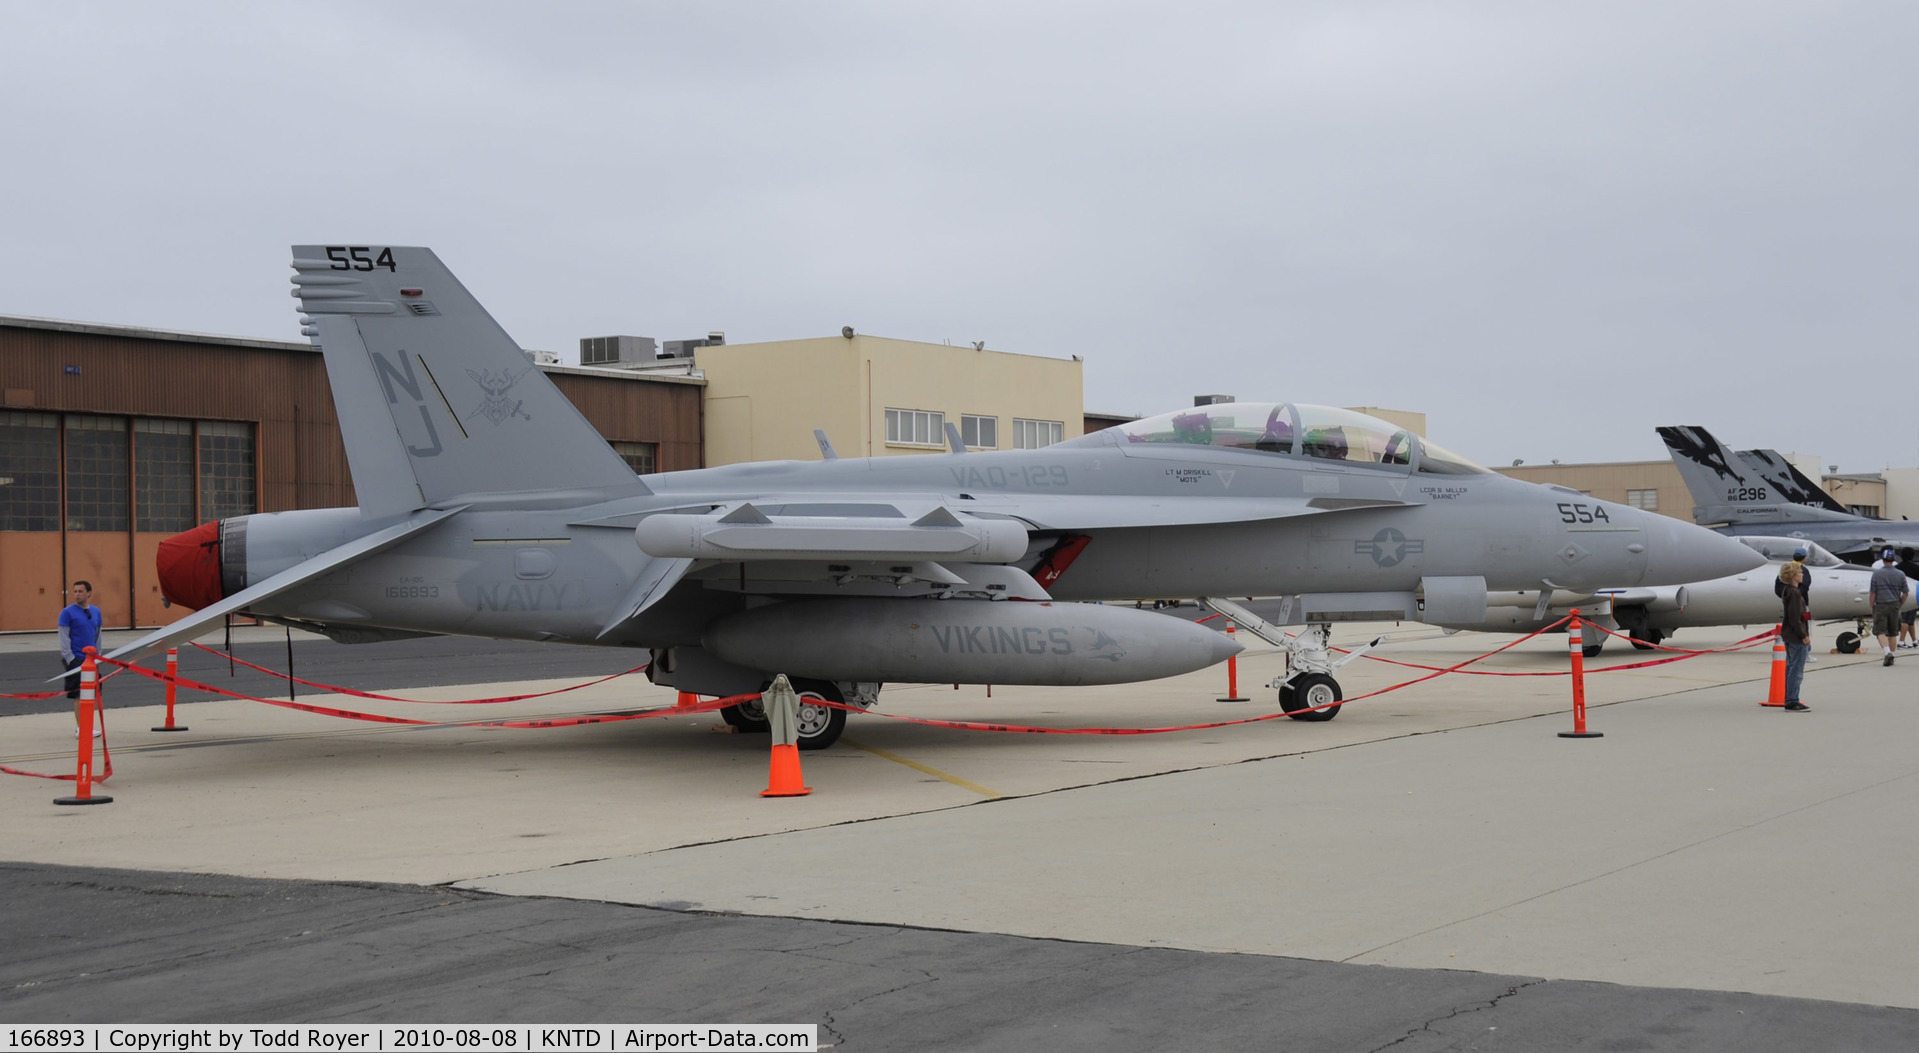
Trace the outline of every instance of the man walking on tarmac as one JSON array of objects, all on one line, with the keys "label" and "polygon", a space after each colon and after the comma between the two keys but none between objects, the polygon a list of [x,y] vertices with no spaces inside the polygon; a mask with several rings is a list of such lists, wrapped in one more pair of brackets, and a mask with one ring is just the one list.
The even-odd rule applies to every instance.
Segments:
[{"label": "man walking on tarmac", "polygon": [[1888,548],[1882,552],[1882,562],[1873,570],[1870,581],[1870,589],[1873,608],[1873,631],[1882,646],[1884,667],[1894,664],[1894,650],[1899,630],[1899,613],[1907,594],[1907,580],[1903,572],[1898,569],[1894,549]]},{"label": "man walking on tarmac", "polygon": [[[80,674],[76,671],[84,660],[86,648],[98,646],[101,617],[99,609],[90,605],[91,583],[85,580],[76,580],[71,587],[72,603],[61,611],[58,621],[58,634],[63,666],[69,673],[65,680],[67,697],[78,700],[80,692]],[[79,706],[76,700],[75,708],[77,728],[79,721]],[[100,734],[96,725],[95,736]]]}]

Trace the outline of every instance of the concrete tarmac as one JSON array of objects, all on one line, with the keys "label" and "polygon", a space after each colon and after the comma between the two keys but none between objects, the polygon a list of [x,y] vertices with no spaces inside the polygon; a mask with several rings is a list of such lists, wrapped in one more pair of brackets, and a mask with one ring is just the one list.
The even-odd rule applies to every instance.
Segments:
[{"label": "concrete tarmac", "polygon": [[[1502,1048],[1775,1048],[1737,1025],[1761,1005],[1771,1034],[1819,1034],[1789,1048],[1909,1048],[1919,1040],[1919,913],[1912,905],[1914,776],[1911,666],[1826,654],[1807,679],[1808,715],[1760,709],[1771,652],[1764,648],[1591,677],[1593,740],[1569,740],[1565,678],[1450,676],[1352,703],[1331,723],[1270,720],[1276,656],[1253,654],[1240,664],[1246,704],[1219,704],[1224,671],[1101,690],[889,686],[887,713],[1072,727],[1252,722],[1158,736],[987,734],[854,717],[844,746],[804,756],[812,797],[764,801],[765,740],[713,733],[711,715],[539,731],[331,724],[313,715],[224,700],[183,705],[184,736],[148,734],[154,709],[112,709],[116,804],[75,811],[46,804],[66,788],[32,779],[0,779],[0,854],[33,865],[5,871],[7,902],[61,865],[296,879],[320,933],[346,881],[458,886],[379,893],[605,913],[591,917],[699,919],[699,943],[805,932],[810,947],[847,940],[941,977],[934,989],[859,1001],[961,1025],[957,991],[994,992],[1004,1027],[1059,1023],[1076,996],[1022,1002],[994,984],[1062,947],[1091,948],[1061,975],[1111,959],[1151,963],[1144,977],[1098,987],[1063,1048],[1154,1048],[1124,1036],[1185,1034],[1188,1009],[1232,1035],[1277,1027],[1317,1048],[1485,1048],[1493,1033],[1429,1024],[1432,1005],[1454,1022],[1481,1004],[1540,1007],[1535,1031],[1562,1036]],[[71,764],[71,718],[30,714],[0,720],[1,763],[52,771]],[[629,680],[484,710],[532,716],[670,704],[672,693]],[[429,1002],[258,1002],[247,1019],[418,1019]],[[1511,639],[1410,628],[1379,653],[1404,662],[1446,666]],[[463,914],[462,946],[568,953],[488,906]],[[1535,639],[1487,664],[1508,673],[1564,670],[1564,637]],[[1349,697],[1419,675],[1418,670],[1362,660],[1341,673]],[[469,720],[479,707],[303,697],[300,701]],[[59,895],[92,901],[98,884],[133,887],[220,879],[153,874],[84,878]],[[584,968],[539,989],[547,1020],[566,1019]],[[740,975],[773,985],[798,956],[768,949]],[[98,1019],[98,1004],[35,1002],[61,1019]],[[1688,645],[1727,644],[1744,631],[1689,632]],[[428,687],[405,694],[451,700],[479,691]],[[1168,1023],[1171,1030],[1090,1023],[1136,1017]],[[1597,668],[1652,657],[1615,646]],[[131,920],[101,936],[146,945]],[[1304,1001],[1283,997],[1288,982],[1314,992]]]}]

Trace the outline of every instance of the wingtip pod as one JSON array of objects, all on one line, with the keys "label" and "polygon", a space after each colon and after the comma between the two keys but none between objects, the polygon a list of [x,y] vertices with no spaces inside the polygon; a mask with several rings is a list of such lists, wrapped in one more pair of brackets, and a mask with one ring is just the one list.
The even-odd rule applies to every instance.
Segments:
[{"label": "wingtip pod", "polygon": [[322,349],[358,498],[368,516],[398,514],[467,495],[565,490],[646,492],[635,475],[429,248],[371,245],[301,245],[293,247],[294,292],[303,313],[302,330]]}]

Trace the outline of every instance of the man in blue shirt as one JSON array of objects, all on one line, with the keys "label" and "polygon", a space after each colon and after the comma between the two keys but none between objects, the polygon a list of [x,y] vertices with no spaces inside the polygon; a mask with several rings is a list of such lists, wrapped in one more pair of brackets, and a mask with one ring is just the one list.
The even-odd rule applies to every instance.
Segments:
[{"label": "man in blue shirt", "polygon": [[[80,674],[76,671],[84,660],[86,648],[98,646],[101,621],[100,610],[90,604],[92,587],[89,581],[77,580],[72,584],[71,593],[74,602],[62,610],[58,620],[58,631],[63,667],[70,672],[65,681],[67,697],[79,699]],[[76,724],[78,721],[78,703],[76,702]]]}]

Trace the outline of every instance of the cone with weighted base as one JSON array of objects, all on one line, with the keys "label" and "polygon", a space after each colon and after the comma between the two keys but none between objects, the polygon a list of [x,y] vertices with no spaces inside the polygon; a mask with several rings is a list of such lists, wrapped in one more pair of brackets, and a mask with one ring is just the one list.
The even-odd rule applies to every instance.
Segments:
[{"label": "cone with weighted base", "polygon": [[1762,706],[1783,708],[1785,704],[1786,682],[1786,650],[1783,638],[1783,624],[1775,627],[1772,667],[1768,700],[1759,704]]},{"label": "cone with weighted base", "polygon": [[114,798],[104,795],[97,795],[92,792],[92,761],[96,712],[97,670],[94,648],[88,647],[81,668],[80,696],[76,705],[77,731],[77,763],[75,779],[76,791],[75,796],[56,798],[53,803],[59,805],[93,805],[111,803]]},{"label": "cone with weighted base", "polygon": [[799,697],[784,674],[779,674],[761,698],[773,741],[770,760],[769,787],[759,795],[766,797],[790,797],[810,794],[811,788],[804,785],[797,743],[798,733]]},{"label": "cone with weighted base", "polygon": [[1574,731],[1557,733],[1559,737],[1581,739],[1603,737],[1603,733],[1588,731],[1586,727],[1586,715],[1584,675],[1584,635],[1578,609],[1570,611],[1570,618],[1567,626],[1573,698]]},{"label": "cone with weighted base", "polygon": [[189,730],[185,725],[176,725],[174,715],[177,684],[177,649],[169,647],[166,654],[166,685],[165,690],[166,716],[164,725],[151,728],[154,732],[180,732]]}]

